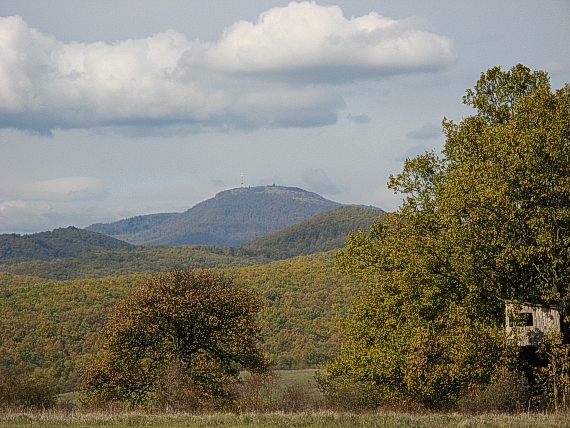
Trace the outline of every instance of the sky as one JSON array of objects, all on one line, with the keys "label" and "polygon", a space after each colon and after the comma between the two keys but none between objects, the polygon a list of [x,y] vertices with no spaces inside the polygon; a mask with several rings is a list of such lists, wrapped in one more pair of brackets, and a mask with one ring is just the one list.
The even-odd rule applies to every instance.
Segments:
[{"label": "sky", "polygon": [[445,117],[457,122],[474,111],[461,103],[466,89],[473,87],[482,72],[497,65],[506,70],[518,63],[548,72],[554,90],[570,82],[570,0],[435,0],[358,0],[295,2],[272,0],[120,0],[1,0],[0,5],[0,233],[31,233],[69,226],[81,227],[149,213],[182,212],[226,189],[243,186],[276,185],[299,187],[340,203],[376,206],[388,211],[396,210],[402,198],[386,187],[390,174],[399,174],[406,158],[445,146],[440,124]]}]

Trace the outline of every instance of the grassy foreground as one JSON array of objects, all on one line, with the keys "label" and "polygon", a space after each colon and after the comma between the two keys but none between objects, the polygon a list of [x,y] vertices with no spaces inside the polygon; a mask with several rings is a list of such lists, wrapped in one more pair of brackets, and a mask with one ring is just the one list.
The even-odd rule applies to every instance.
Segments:
[{"label": "grassy foreground", "polygon": [[136,413],[118,414],[71,413],[66,415],[50,413],[29,414],[23,413],[0,414],[0,427],[114,427],[164,427],[168,428],[189,427],[312,427],[320,428],[337,427],[349,428],[354,427],[478,427],[570,427],[570,417],[563,415],[519,415],[515,416],[497,415],[468,416],[451,414],[414,415],[390,413],[367,415],[324,413],[232,415],[228,414],[194,415],[181,414],[173,415],[148,415]]}]

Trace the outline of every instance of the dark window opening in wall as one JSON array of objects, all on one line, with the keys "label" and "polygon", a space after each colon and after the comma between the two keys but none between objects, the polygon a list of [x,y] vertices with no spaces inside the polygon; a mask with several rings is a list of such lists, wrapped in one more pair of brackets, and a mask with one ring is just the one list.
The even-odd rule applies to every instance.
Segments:
[{"label": "dark window opening in wall", "polygon": [[529,312],[525,312],[527,313],[522,313],[520,314],[521,316],[522,325],[526,327],[530,327],[534,326],[533,318],[533,314]]}]

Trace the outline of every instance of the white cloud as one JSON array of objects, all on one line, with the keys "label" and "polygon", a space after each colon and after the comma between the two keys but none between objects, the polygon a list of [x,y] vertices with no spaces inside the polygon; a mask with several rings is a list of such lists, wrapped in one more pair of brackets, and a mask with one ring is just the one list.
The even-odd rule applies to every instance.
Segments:
[{"label": "white cloud", "polygon": [[31,204],[28,202],[20,200],[8,200],[0,202],[0,233],[12,232],[25,233],[29,231],[47,230],[51,228],[43,215],[51,210],[50,204]]},{"label": "white cloud", "polygon": [[18,197],[24,200],[47,201],[82,201],[99,200],[105,196],[105,186],[102,180],[89,177],[65,177],[24,184],[19,187],[16,191]]},{"label": "white cloud", "polygon": [[338,109],[345,104],[333,85],[365,78],[377,78],[395,74],[438,71],[453,62],[452,44],[448,39],[421,29],[414,20],[393,20],[374,13],[347,20],[339,7],[294,2],[285,7],[271,9],[262,14],[256,23],[240,21],[227,28],[216,43],[188,39],[181,33],[170,30],[142,39],[130,39],[113,43],[63,43],[32,28],[19,16],[0,18],[0,126],[48,134],[55,129],[103,127],[173,127],[186,133],[210,127],[215,129],[305,126],[320,126],[336,122]]},{"label": "white cloud", "polygon": [[[451,41],[444,37],[416,28],[414,20],[396,20],[384,17],[375,12],[359,17],[345,18],[339,6],[321,6],[313,2],[292,2],[286,7],[273,8],[261,14],[257,23],[239,21],[226,29],[221,39],[205,53],[205,63],[221,70],[252,73],[267,72],[278,73],[291,71],[302,72],[305,79],[314,81],[331,80],[352,80],[366,76],[392,74],[417,70],[432,70],[442,68],[450,64],[454,58]],[[322,71],[321,75],[311,73],[311,71]]]}]

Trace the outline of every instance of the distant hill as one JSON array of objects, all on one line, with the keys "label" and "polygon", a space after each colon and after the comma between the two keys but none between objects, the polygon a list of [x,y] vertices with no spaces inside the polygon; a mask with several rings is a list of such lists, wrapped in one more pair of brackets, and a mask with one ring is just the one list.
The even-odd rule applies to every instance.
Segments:
[{"label": "distant hill", "polygon": [[385,216],[385,212],[378,208],[358,206],[343,206],[317,214],[309,219],[286,228],[282,230],[246,243],[236,249],[238,253],[243,253],[249,256],[261,256],[271,260],[280,260],[302,255],[306,255],[338,249],[344,247],[350,231],[368,230],[374,221]]},{"label": "distant hill", "polygon": [[181,245],[186,244],[228,246],[237,246],[254,239],[280,230],[309,218],[321,212],[333,209],[341,205],[313,193],[301,189],[274,185],[233,189],[217,193],[215,197],[202,202],[182,213],[174,214],[157,214],[137,217],[108,224],[93,224],[86,229],[115,237],[135,245]]},{"label": "distant hill", "polygon": [[201,267],[218,268],[257,265],[279,260],[338,249],[343,247],[350,231],[368,230],[373,221],[384,216],[385,212],[377,208],[357,206],[343,206],[317,214],[309,219],[288,227],[282,230],[246,243],[239,247],[225,247],[186,245],[174,246],[141,246],[115,250],[100,251],[79,255],[78,257],[52,260],[32,260],[16,262],[0,266],[0,271],[23,275],[31,275],[55,280],[86,278],[95,278],[140,273],[151,273],[180,268],[196,268]]},{"label": "distant hill", "polygon": [[267,263],[268,259],[235,255],[233,248],[225,247],[182,245],[166,247],[160,246],[139,246],[126,249],[95,252],[81,255],[77,257],[45,261],[39,260],[32,260],[15,263],[0,265],[0,272],[7,272],[19,275],[29,275],[46,279],[57,280],[92,278],[98,278],[143,273],[154,273],[176,269],[211,268],[220,268],[244,266]]},{"label": "distant hill", "polygon": [[117,236],[130,235],[152,231],[164,222],[179,214],[180,213],[159,213],[157,214],[153,214],[137,216],[121,220],[111,223],[101,223],[93,224],[85,229],[89,230],[111,236]]},{"label": "distant hill", "polygon": [[29,260],[36,260],[47,261],[58,259],[78,257],[83,254],[97,251],[133,248],[133,246],[120,240],[98,233],[73,227],[55,229],[50,232],[43,232],[26,235],[12,234],[0,234],[0,264],[14,263]]}]

